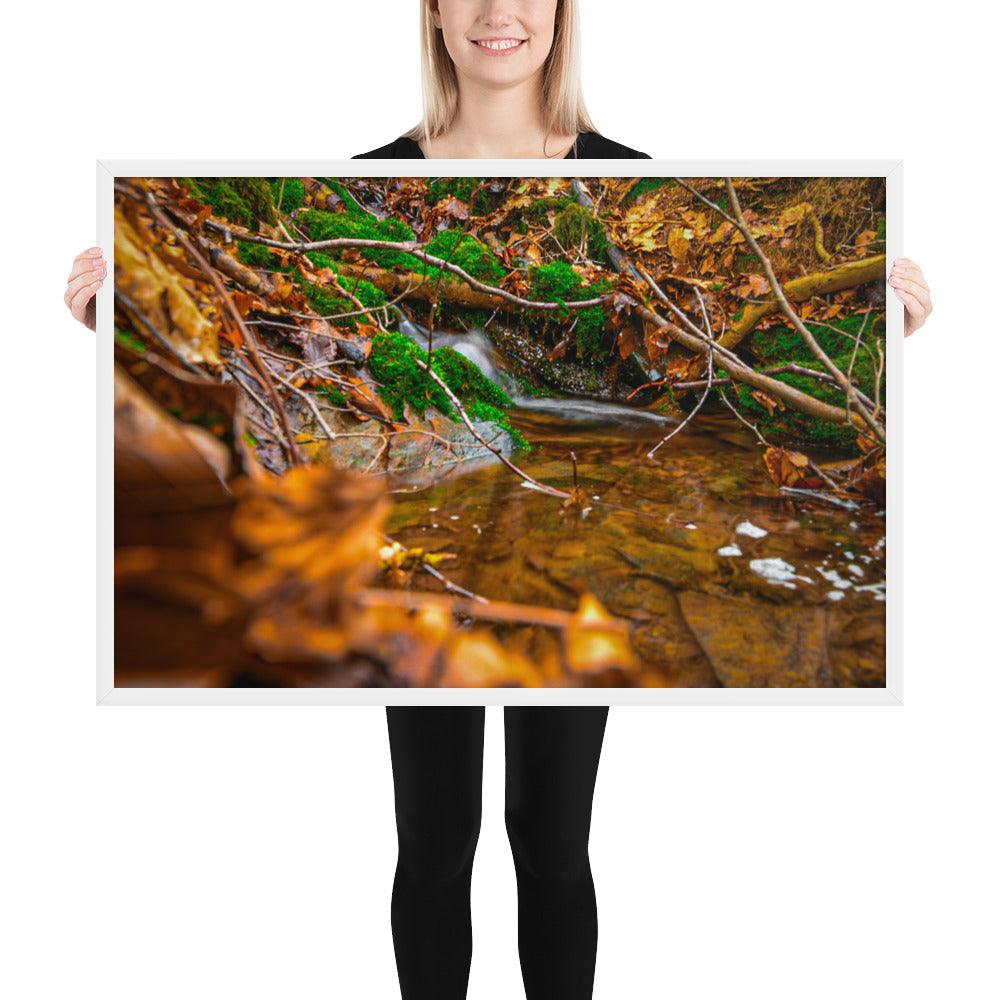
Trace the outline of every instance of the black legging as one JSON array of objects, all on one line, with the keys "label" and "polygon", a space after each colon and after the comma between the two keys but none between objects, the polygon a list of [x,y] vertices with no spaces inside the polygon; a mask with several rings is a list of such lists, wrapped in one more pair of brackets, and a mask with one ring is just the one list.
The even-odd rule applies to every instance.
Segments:
[{"label": "black legging", "polygon": [[[505,819],[515,864],[518,893],[518,949],[527,1000],[587,1000],[592,997],[597,941],[597,911],[588,848],[593,793],[608,710],[606,706],[524,707],[504,707],[506,751]],[[481,706],[389,707],[387,711],[399,848],[391,911],[393,940],[403,1000],[465,1000],[472,953],[470,895],[473,860],[480,830],[485,709]]]}]

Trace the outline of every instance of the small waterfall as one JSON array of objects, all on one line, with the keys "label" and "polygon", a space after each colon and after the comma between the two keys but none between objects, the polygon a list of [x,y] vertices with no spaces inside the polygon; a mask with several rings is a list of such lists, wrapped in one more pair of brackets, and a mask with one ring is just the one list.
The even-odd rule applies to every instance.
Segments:
[{"label": "small waterfall", "polygon": [[[475,328],[467,331],[459,332],[440,330],[434,331],[433,344],[434,348],[450,346],[478,366],[485,376],[513,396],[518,387],[515,378],[499,366],[497,353],[489,339],[482,330]],[[429,347],[428,329],[405,318],[399,324],[399,331],[414,341],[425,350]]]},{"label": "small waterfall", "polygon": [[[676,418],[613,402],[576,396],[560,396],[540,397],[523,395],[516,379],[499,365],[499,355],[483,330],[474,328],[463,332],[436,330],[433,339],[434,348],[450,346],[477,365],[486,377],[505,390],[511,397],[516,407],[524,410],[546,413],[571,421],[624,425],[677,424]],[[407,319],[402,319],[398,330],[426,350],[428,346],[428,329]]]}]

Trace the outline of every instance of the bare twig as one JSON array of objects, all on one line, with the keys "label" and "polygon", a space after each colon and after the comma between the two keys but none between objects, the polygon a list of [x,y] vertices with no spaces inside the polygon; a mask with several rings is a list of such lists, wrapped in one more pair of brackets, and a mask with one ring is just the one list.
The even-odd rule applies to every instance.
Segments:
[{"label": "bare twig", "polygon": [[[714,373],[714,349],[710,348],[706,353],[707,367],[707,379],[704,391],[696,404],[680,423],[649,451],[646,457],[652,459],[655,453],[660,447],[677,434],[692,420],[701,408],[712,389]],[[709,342],[713,341],[711,326],[703,298],[697,287],[695,290],[698,297],[704,323],[705,335]]]}]

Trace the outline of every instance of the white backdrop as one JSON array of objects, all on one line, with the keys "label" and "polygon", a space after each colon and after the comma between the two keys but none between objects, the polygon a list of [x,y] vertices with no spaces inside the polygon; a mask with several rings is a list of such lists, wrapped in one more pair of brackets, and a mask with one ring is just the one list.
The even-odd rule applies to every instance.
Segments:
[{"label": "white backdrop", "polygon": [[[906,607],[904,708],[613,708],[598,780],[591,851],[601,917],[595,1000],[996,997],[997,727],[995,451],[996,308],[983,298],[996,282],[995,109],[985,93],[995,75],[994,38],[971,3],[951,2],[924,16],[905,4],[776,2],[657,5],[583,0],[586,90],[597,125],[609,136],[661,157],[903,157],[906,166],[905,252],[924,266],[938,306],[928,327],[906,343],[905,483]],[[61,289],[73,255],[92,243],[96,157],[341,157],[394,138],[418,116],[416,0],[372,0],[360,5],[174,3],[24,6],[5,22],[3,211],[4,679],[2,706],[2,994],[17,998],[99,996],[106,1000],[398,997],[387,914],[396,848],[384,714],[381,708],[218,709],[94,707],[94,337],[64,314]],[[501,709],[487,714],[484,827],[474,868],[474,954],[469,1000],[523,996],[516,957],[514,873],[503,827]]]}]

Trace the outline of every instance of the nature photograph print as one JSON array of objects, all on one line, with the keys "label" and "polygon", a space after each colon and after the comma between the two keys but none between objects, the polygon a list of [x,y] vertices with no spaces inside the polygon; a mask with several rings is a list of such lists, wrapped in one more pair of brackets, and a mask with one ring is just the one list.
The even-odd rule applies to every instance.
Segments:
[{"label": "nature photograph print", "polygon": [[114,179],[114,666],[116,687],[737,688],[884,687],[886,682],[886,191],[883,177],[198,177]]}]

